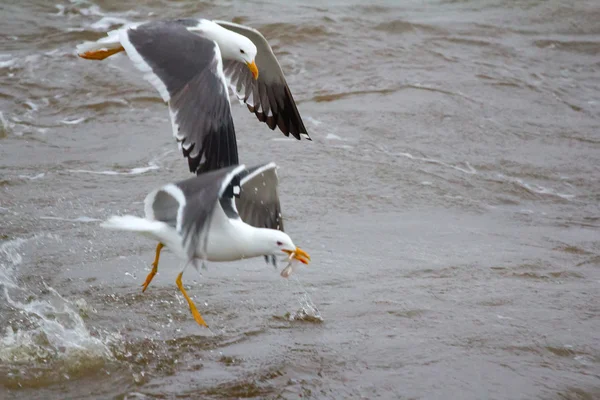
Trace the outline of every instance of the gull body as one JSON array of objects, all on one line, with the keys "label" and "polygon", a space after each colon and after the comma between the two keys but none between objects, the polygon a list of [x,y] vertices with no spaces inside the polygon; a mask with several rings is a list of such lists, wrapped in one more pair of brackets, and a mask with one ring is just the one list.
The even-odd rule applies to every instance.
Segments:
[{"label": "gull body", "polygon": [[187,18],[175,20],[161,20],[127,25],[122,28],[108,32],[107,36],[94,42],[86,42],[77,46],[77,54],[84,59],[101,60],[124,51],[137,69],[144,73],[144,78],[154,86],[168,105],[173,134],[192,172],[199,173],[239,164],[235,131],[231,113],[229,90],[253,113],[272,130],[277,126],[284,135],[311,140],[304,125],[279,63],[266,39],[255,29],[229,22]]},{"label": "gull body", "polygon": [[[170,248],[185,264],[176,281],[198,323],[207,326],[200,314],[182,286],[181,279],[187,266],[192,265],[196,268],[208,261],[215,262],[232,261],[261,256],[272,257],[274,263],[275,256],[285,254],[289,259],[308,264],[311,256],[295,245],[290,237],[284,231],[277,190],[276,164],[270,163],[251,168],[240,165],[207,172],[181,182],[168,184],[150,193],[144,201],[144,218],[128,215],[110,217],[102,226],[109,229],[133,231],[159,241],[152,270],[143,285],[144,292],[157,272],[160,251],[163,246]],[[288,277],[293,269],[289,265],[281,274]],[[277,229],[263,228],[259,226],[273,226]]]},{"label": "gull body", "polygon": [[209,229],[210,233],[205,244],[199,241],[190,258],[184,244],[184,239],[176,227],[162,221],[158,221],[147,215],[143,218],[128,215],[111,217],[103,226],[110,229],[132,231],[161,242],[179,258],[187,263],[196,261],[223,262],[228,262],[263,256],[276,256],[282,254],[282,251],[295,251],[296,247],[290,237],[284,232],[275,229],[263,228],[257,228],[247,224],[240,219],[229,219],[221,206],[217,205],[213,210]]}]

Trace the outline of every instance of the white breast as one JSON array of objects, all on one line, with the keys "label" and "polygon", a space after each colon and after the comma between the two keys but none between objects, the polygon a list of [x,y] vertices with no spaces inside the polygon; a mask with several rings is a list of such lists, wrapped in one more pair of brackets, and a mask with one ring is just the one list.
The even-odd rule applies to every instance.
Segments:
[{"label": "white breast", "polygon": [[228,218],[221,207],[217,205],[212,218],[207,250],[208,254],[208,261],[233,261],[241,259],[254,257],[262,255],[262,252],[253,245],[254,232],[255,228],[246,224],[239,219],[233,220]]}]

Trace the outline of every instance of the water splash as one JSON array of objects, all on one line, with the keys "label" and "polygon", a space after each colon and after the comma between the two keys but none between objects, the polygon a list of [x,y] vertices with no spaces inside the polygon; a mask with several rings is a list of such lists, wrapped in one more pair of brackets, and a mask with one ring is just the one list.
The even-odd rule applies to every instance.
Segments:
[{"label": "water splash", "polygon": [[37,292],[21,284],[18,279],[18,270],[23,261],[23,247],[29,244],[39,246],[45,239],[60,240],[56,235],[36,235],[30,238],[19,238],[5,242],[0,245],[0,307],[2,311],[0,318],[3,328],[0,332],[0,376],[0,384],[24,386],[39,385],[39,379],[45,379],[50,384],[58,379],[69,379],[69,375],[97,369],[113,358],[108,346],[113,339],[92,336],[81,316],[92,310],[82,298],[73,303],[63,297],[55,289],[44,283],[41,291]]},{"label": "water splash", "polygon": [[22,263],[22,257],[18,250],[28,241],[25,239],[20,238],[8,241],[1,244],[0,246],[0,285],[4,285],[6,287],[19,288],[13,280],[14,270],[18,265]]},{"label": "water splash", "polygon": [[303,293],[298,299],[299,305],[300,303],[300,308],[293,313],[289,313],[288,319],[291,321],[300,321],[317,322],[319,323],[324,321],[323,317],[322,317],[320,312],[310,296],[298,278],[295,275],[292,279]]},{"label": "water splash", "polygon": [[[12,321],[11,326],[6,327],[4,337],[0,338],[0,361],[7,363],[15,363],[19,364],[35,362],[47,362],[53,360],[70,360],[77,364],[84,360],[111,359],[111,353],[102,340],[91,336],[76,308],[72,303],[65,299],[54,289],[44,284],[49,297],[42,300],[35,300],[25,303],[14,300],[10,295],[8,289],[4,288],[3,294],[6,300],[26,321]],[[16,328],[13,325],[25,325],[34,327],[28,329]]]}]

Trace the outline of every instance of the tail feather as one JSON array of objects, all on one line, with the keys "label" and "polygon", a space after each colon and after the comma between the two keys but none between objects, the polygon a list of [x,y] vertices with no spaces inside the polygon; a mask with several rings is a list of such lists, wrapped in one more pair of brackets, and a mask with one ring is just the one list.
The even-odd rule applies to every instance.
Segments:
[{"label": "tail feather", "polygon": [[130,215],[123,216],[113,216],[101,224],[103,228],[115,230],[123,230],[144,233],[154,233],[161,230],[163,224],[161,223]]},{"label": "tail feather", "polygon": [[186,257],[186,254],[182,247],[182,242],[180,237],[175,228],[161,221],[151,220],[130,215],[113,216],[101,224],[100,226],[106,229],[128,231],[135,232],[142,235],[160,242],[167,246],[172,251],[182,257]]}]

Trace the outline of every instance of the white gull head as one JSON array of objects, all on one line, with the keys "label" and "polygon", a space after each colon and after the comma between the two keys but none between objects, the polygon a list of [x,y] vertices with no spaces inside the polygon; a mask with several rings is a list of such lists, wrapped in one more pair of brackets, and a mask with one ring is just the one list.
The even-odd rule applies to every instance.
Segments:
[{"label": "white gull head", "polygon": [[308,264],[310,261],[310,256],[303,250],[295,246],[291,238],[285,233],[279,230],[264,228],[256,228],[252,227],[252,231],[251,246],[253,250],[249,250],[249,253],[254,253],[253,256],[266,255],[264,256],[273,255],[277,256],[283,253],[288,255],[289,259],[296,259],[304,264]]},{"label": "white gull head", "polygon": [[260,242],[261,245],[262,255],[278,255],[282,252],[293,252],[297,249],[291,238],[284,232],[278,230],[262,228],[257,228],[255,231],[255,235],[253,239],[256,243]]},{"label": "white gull head", "polygon": [[228,60],[232,60],[242,62],[248,65],[255,65],[255,58],[257,54],[257,48],[251,40],[244,36],[225,28],[214,22],[207,20],[201,20],[197,26],[193,27],[188,27],[188,30],[201,32],[201,35],[216,42],[220,50],[222,58]]}]

